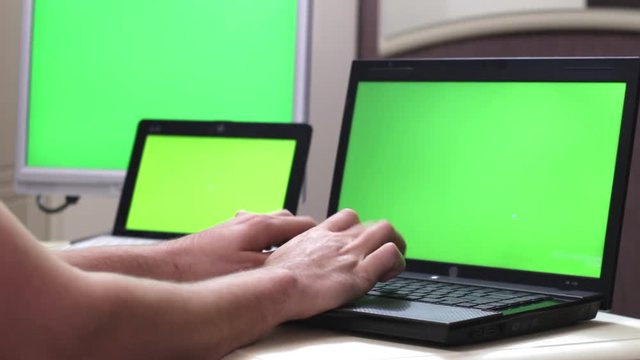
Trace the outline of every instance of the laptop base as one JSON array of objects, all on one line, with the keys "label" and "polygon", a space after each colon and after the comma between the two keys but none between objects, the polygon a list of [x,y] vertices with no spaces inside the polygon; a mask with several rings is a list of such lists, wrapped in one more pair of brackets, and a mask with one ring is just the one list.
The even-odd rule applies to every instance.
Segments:
[{"label": "laptop base", "polygon": [[[500,315],[494,317],[489,321],[485,318],[481,318],[476,321],[443,322],[439,323],[417,321],[404,318],[397,318],[380,315],[369,314],[341,309],[330,311],[304,321],[303,323],[311,326],[378,336],[382,335],[386,337],[424,341],[444,345],[464,345],[516,336],[570,325],[582,321],[593,319],[597,314],[600,304],[596,299],[582,303],[572,303],[538,311],[506,316]],[[473,322],[479,323],[474,326]]]}]

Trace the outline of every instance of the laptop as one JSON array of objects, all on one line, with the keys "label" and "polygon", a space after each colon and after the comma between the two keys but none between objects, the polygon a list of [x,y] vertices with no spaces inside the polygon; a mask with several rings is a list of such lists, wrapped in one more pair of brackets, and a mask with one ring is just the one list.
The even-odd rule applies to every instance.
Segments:
[{"label": "laptop", "polygon": [[110,235],[101,236],[73,243],[72,248],[105,245],[122,245],[149,244],[200,231],[230,219],[240,210],[258,213],[266,213],[284,209],[296,213],[304,175],[312,128],[306,124],[289,124],[212,121],[187,121],[143,120],[139,124],[118,207],[114,226]]},{"label": "laptop", "polygon": [[347,305],[308,320],[314,325],[375,335],[453,345],[479,342],[558,327],[594,318],[599,309],[610,309],[638,103],[639,59],[633,58],[521,58],[513,59],[366,60],[353,62],[328,211],[330,215],[343,208],[355,208],[363,221],[389,219],[406,240],[407,270],[391,282],[377,284],[367,295]]}]

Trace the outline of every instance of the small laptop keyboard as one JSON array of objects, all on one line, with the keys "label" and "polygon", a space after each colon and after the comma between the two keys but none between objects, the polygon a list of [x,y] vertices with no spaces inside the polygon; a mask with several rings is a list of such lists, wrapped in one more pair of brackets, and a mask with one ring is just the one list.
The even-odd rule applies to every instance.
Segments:
[{"label": "small laptop keyboard", "polygon": [[150,245],[158,243],[163,240],[159,240],[142,238],[125,237],[121,236],[104,235],[80,241],[74,242],[67,247],[69,249],[74,249],[94,247],[111,246],[136,245]]},{"label": "small laptop keyboard", "polygon": [[472,308],[484,310],[501,310],[518,306],[526,305],[550,299],[547,295],[485,287],[454,284],[433,281],[402,278],[395,278],[385,283],[377,283],[368,294],[378,296],[422,302],[436,304]]}]

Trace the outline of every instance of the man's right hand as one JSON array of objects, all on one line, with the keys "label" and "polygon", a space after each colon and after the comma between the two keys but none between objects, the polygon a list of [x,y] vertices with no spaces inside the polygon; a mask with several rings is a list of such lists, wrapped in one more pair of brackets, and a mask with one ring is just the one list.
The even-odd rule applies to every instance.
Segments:
[{"label": "man's right hand", "polygon": [[279,248],[267,260],[264,266],[288,270],[296,279],[295,289],[292,293],[288,317],[292,319],[304,318],[339,306],[364,294],[378,281],[386,281],[400,273],[405,267],[404,257],[405,245],[404,240],[387,221],[365,224],[360,223],[357,214],[352,210],[342,210],[315,227],[297,236]]}]

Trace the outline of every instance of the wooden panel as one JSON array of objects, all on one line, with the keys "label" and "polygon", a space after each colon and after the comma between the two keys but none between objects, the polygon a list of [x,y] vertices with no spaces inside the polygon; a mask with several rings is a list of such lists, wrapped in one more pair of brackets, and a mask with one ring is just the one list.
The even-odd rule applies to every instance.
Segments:
[{"label": "wooden panel", "polygon": [[379,6],[378,1],[370,0],[360,0],[359,21],[358,52],[358,58],[362,59],[369,58],[378,58],[377,50],[379,15]]}]

